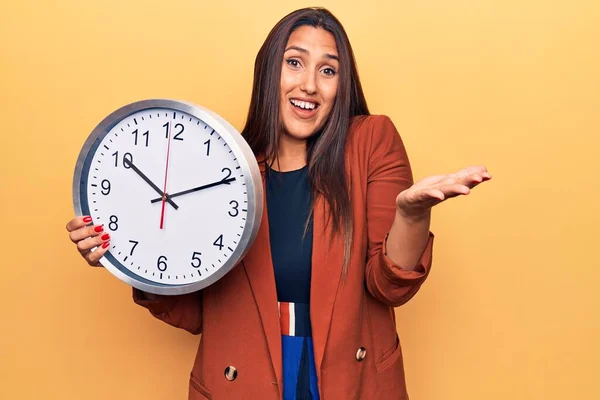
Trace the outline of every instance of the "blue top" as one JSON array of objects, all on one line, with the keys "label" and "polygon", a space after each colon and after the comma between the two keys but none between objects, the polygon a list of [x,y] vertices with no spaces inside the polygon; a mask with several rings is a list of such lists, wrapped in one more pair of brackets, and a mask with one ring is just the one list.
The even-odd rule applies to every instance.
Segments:
[{"label": "blue top", "polygon": [[271,254],[274,268],[282,337],[283,400],[319,400],[310,318],[310,292],[313,227],[312,216],[308,222],[308,226],[305,233],[305,228],[311,205],[311,190],[306,166],[299,170],[287,172],[278,172],[268,168],[266,174],[266,194],[270,236]]}]

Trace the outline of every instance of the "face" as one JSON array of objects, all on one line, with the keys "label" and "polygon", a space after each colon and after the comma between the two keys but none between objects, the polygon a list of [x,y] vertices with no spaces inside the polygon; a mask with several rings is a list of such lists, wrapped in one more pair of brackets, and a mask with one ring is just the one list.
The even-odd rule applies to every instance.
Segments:
[{"label": "face", "polygon": [[305,140],[322,127],[332,108],[337,93],[339,64],[337,48],[333,35],[324,29],[307,26],[302,26],[294,31],[290,36],[285,49],[283,60],[280,87],[280,103],[279,108],[281,121],[284,129],[283,133],[297,140]]}]

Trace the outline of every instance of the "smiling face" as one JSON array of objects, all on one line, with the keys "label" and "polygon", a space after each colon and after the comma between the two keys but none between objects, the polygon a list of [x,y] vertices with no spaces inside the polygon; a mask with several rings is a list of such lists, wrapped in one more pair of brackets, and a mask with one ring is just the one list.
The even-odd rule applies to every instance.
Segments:
[{"label": "smiling face", "polygon": [[321,128],[327,119],[335,101],[338,85],[339,60],[336,43],[333,35],[324,29],[310,26],[301,26],[291,33],[286,45],[283,59],[280,86],[280,100],[279,109],[281,121],[285,134],[296,140],[305,140]]}]

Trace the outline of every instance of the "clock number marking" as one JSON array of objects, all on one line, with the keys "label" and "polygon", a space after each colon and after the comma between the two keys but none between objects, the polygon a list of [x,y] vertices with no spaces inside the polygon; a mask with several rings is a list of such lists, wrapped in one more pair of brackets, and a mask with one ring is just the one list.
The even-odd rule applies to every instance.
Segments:
[{"label": "clock number marking", "polygon": [[[228,203],[233,206],[233,210],[231,210],[227,213],[232,217],[236,217],[239,213],[239,209],[238,211],[239,204],[237,201],[233,200]],[[232,211],[235,211],[235,214],[232,214]]]},{"label": "clock number marking", "polygon": [[207,147],[207,151],[206,155],[209,156],[210,150],[210,139],[205,142],[204,143]]},{"label": "clock number marking", "polygon": [[176,124],[175,126],[176,130],[179,126],[182,129],[172,138],[175,140],[179,140],[183,141],[183,138],[179,138],[179,136],[183,133],[184,129],[184,126],[181,124]]},{"label": "clock number marking", "polygon": [[227,171],[228,173],[226,177],[222,179],[225,180],[227,179],[231,176],[232,172],[229,168],[223,168],[222,171],[223,172]]},{"label": "clock number marking", "polygon": [[118,217],[115,215],[111,215],[110,218],[109,229],[113,230],[111,231],[116,231],[118,228]]},{"label": "clock number marking", "polygon": [[103,195],[107,195],[110,193],[111,189],[111,185],[109,180],[105,179],[101,182],[101,188],[102,188],[101,192]]},{"label": "clock number marking", "polygon": [[[199,256],[201,256],[201,253],[197,252],[194,252],[192,256],[192,260],[191,265],[195,268],[199,268],[201,265],[201,260]],[[197,260],[197,264],[193,263]]]},{"label": "clock number marking", "polygon": [[[125,153],[123,157],[123,159],[127,158],[130,163],[132,163],[133,159],[131,153]],[[118,167],[118,151],[116,151],[116,152],[112,154],[115,158],[115,167]],[[130,167],[132,166],[125,164],[125,161],[123,161],[123,164],[124,168],[128,169],[132,168]]]},{"label": "clock number marking", "polygon": [[133,243],[133,247],[131,248],[130,255],[131,257],[133,254],[133,252],[136,247],[139,243],[138,241],[130,240],[128,241],[131,243]]},{"label": "clock number marking", "polygon": [[[145,146],[148,147],[149,143],[149,131],[146,131],[146,132],[141,135],[144,136],[145,136],[146,140]],[[138,128],[131,133],[135,135],[135,140],[134,144],[137,146],[138,144]]]},{"label": "clock number marking", "polygon": [[[184,126],[181,124],[179,123],[175,125],[175,129],[180,129],[180,130],[173,138],[173,140],[178,140],[182,141],[185,139],[178,137],[183,133],[184,129]],[[165,136],[168,140],[169,130],[169,126],[170,122],[168,122],[163,125],[163,127],[165,128],[166,136]]]},{"label": "clock number marking", "polygon": [[129,165],[133,162],[133,158],[131,153],[125,153],[123,157],[124,160],[126,159],[130,162],[126,166],[125,161],[123,161],[123,165],[126,169],[130,169],[131,167],[131,165]]},{"label": "clock number marking", "polygon": [[157,264],[157,268],[162,272],[166,271],[167,267],[167,262],[166,264],[167,259],[166,256],[162,255],[158,257]]},{"label": "clock number marking", "polygon": [[213,244],[214,245],[220,248],[218,249],[220,250],[224,247],[223,242],[223,234],[221,234],[215,241]]}]

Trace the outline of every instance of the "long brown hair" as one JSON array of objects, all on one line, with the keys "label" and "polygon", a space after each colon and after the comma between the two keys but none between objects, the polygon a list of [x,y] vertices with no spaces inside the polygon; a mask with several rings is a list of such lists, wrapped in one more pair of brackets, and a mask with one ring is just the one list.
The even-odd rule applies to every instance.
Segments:
[{"label": "long brown hair", "polygon": [[282,128],[279,113],[281,71],[285,47],[292,32],[302,26],[310,26],[323,29],[331,33],[335,39],[340,64],[338,87],[335,102],[322,128],[307,140],[307,159],[309,180],[312,188],[312,208],[319,193],[323,195],[329,206],[335,232],[343,232],[344,237],[343,272],[345,277],[349,263],[353,232],[353,218],[345,167],[345,145],[351,117],[369,114],[367,105],[360,82],[352,49],[347,34],[338,19],[330,12],[323,8],[304,8],[290,13],[278,22],[270,32],[258,53],[255,62],[253,87],[248,115],[242,134],[256,155],[264,156],[263,162],[278,160],[279,136]]}]

